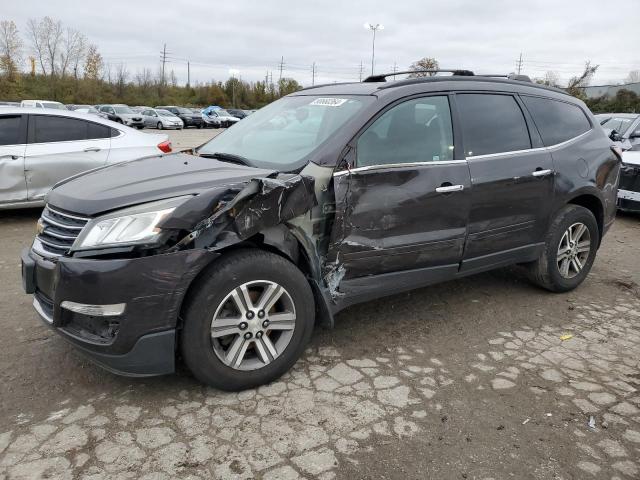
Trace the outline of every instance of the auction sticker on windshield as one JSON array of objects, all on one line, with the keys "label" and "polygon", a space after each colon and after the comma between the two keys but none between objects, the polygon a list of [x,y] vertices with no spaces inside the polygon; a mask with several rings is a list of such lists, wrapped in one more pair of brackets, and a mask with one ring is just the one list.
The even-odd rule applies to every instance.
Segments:
[{"label": "auction sticker on windshield", "polygon": [[338,107],[347,102],[347,99],[337,98],[318,98],[314,100],[308,105]]}]

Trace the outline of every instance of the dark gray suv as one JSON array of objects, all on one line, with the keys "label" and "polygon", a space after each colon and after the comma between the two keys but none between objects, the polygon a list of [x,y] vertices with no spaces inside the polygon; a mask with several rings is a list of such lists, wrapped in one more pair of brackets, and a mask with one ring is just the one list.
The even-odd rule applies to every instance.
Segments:
[{"label": "dark gray suv", "polygon": [[194,151],[194,155],[180,154],[149,157],[88,172],[57,185],[50,194],[32,247],[22,254],[24,289],[34,296],[34,306],[44,321],[100,365],[124,375],[154,375],[174,372],[176,357],[181,357],[197,378],[220,389],[237,390],[273,381],[289,369],[303,352],[316,322],[331,326],[335,313],[352,304],[512,264],[523,264],[536,284],[556,293],[575,289],[587,276],[603,238],[614,219],[620,158],[596,120],[582,102],[560,91],[523,81],[474,75],[466,70],[447,75],[387,82],[385,76],[370,77],[366,82],[313,87],[279,99]]}]

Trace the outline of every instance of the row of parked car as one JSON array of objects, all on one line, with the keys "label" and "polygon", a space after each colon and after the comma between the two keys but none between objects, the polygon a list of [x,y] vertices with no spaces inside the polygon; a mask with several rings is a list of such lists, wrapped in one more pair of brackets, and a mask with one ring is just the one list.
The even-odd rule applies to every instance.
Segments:
[{"label": "row of parked car", "polygon": [[230,109],[226,110],[218,106],[210,106],[203,109],[199,108],[190,108],[172,105],[158,106],[154,107],[144,106],[130,107],[124,104],[100,104],[96,105],[78,104],[65,105],[59,102],[42,100],[24,100],[20,102],[0,102],[0,106],[7,106],[75,111],[81,113],[96,115],[133,128],[181,129],[189,127],[200,128],[228,128],[254,111],[252,110]]}]

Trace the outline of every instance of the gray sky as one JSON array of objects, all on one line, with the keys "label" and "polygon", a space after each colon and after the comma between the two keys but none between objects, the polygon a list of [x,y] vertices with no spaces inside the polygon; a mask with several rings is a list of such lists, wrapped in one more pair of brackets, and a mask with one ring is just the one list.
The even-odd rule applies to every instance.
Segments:
[{"label": "gray sky", "polygon": [[630,70],[640,69],[640,35],[636,14],[622,4],[608,5],[600,0],[531,0],[526,3],[512,0],[449,0],[343,1],[191,0],[142,2],[133,0],[34,0],[4,1],[0,19],[14,19],[25,38],[27,19],[48,15],[83,32],[99,49],[109,64],[125,63],[132,76],[142,68],[159,69],[159,51],[165,42],[173,60],[167,68],[174,70],[180,84],[187,82],[186,58],[191,60],[191,81],[226,80],[230,69],[237,69],[244,80],[264,79],[267,70],[278,80],[280,58],[284,56],[284,76],[293,77],[306,86],[311,83],[311,65],[315,60],[317,67],[316,83],[358,80],[361,61],[366,75],[371,71],[371,32],[362,27],[365,22],[380,23],[385,27],[376,36],[376,72],[391,71],[395,62],[401,70],[420,57],[431,56],[438,58],[441,68],[464,68],[480,73],[508,73],[514,71],[519,53],[523,54],[523,73],[535,77],[553,69],[563,81],[580,72],[586,59],[602,66],[591,84],[621,82]]}]

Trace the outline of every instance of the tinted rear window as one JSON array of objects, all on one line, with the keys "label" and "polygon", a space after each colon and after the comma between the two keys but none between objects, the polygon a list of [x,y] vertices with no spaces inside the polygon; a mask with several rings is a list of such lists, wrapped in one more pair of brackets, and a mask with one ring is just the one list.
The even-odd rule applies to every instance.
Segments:
[{"label": "tinted rear window", "polygon": [[20,130],[21,116],[0,116],[0,145],[11,145],[24,143],[21,139]]},{"label": "tinted rear window", "polygon": [[523,114],[516,100],[511,95],[485,94],[460,94],[456,96],[456,101],[462,122],[465,151],[465,156],[474,156],[529,149],[531,147],[529,133]]},{"label": "tinted rear window", "polygon": [[566,141],[590,130],[591,126],[584,112],[577,106],[572,104],[545,98],[537,97],[521,96],[523,101],[533,117],[545,145],[550,146]]},{"label": "tinted rear window", "polygon": [[40,115],[36,115],[32,117],[34,123],[33,128],[33,143],[40,143],[85,140],[90,139],[109,138],[111,135],[110,127],[78,119],[62,117]]}]

